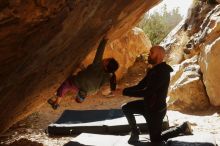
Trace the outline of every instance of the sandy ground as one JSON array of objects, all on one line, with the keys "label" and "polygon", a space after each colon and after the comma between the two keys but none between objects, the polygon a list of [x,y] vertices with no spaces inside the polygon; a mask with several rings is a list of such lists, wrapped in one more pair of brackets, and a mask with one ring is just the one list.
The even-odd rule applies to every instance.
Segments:
[{"label": "sandy ground", "polygon": [[[134,100],[134,98],[123,97],[120,90],[118,90],[113,97],[103,96],[100,92],[87,98],[84,103],[80,104],[73,101],[72,95],[69,95],[63,100],[59,109],[54,111],[47,103],[43,106],[36,112],[29,116],[25,119],[19,122],[9,129],[5,134],[0,137],[0,145],[5,146],[41,146],[60,146],[65,144],[69,142],[73,138],[72,136],[62,137],[49,137],[45,132],[45,130],[49,124],[57,120],[64,110],[68,110],[75,109],[73,110],[104,109],[112,109],[119,108],[122,104],[132,100]],[[214,135],[219,146],[220,144],[220,109],[211,108],[204,111],[197,113],[185,114],[175,111],[168,111],[169,122],[171,126],[178,125],[185,121],[189,121],[191,124],[194,132],[202,132],[209,133]],[[136,62],[134,66],[129,70],[127,75],[120,81],[118,88],[122,89],[125,87],[130,86],[138,82],[145,74],[146,64],[142,62]]]}]

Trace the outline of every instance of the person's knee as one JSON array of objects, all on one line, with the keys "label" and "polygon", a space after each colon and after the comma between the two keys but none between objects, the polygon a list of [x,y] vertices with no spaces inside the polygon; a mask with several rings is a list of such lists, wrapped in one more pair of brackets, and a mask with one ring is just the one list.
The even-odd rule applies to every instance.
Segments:
[{"label": "person's knee", "polygon": [[127,105],[128,107],[127,103],[125,103],[121,105],[121,108],[124,113],[127,113],[128,109]]},{"label": "person's knee", "polygon": [[161,142],[162,140],[161,131],[162,133],[160,126],[161,125],[154,125],[150,124],[149,126],[148,124],[149,129],[149,133],[151,142]]},{"label": "person's knee", "polygon": [[140,104],[140,101],[133,101],[126,103],[121,106],[122,109],[124,113],[130,112],[134,113],[135,112],[140,112],[141,108],[142,108],[142,104]]},{"label": "person's knee", "polygon": [[159,143],[163,141],[160,135],[156,135],[158,136],[151,136],[150,138],[151,142],[155,143]]},{"label": "person's knee", "polygon": [[127,103],[125,103],[121,105],[121,108],[124,108],[125,105],[126,107]]}]

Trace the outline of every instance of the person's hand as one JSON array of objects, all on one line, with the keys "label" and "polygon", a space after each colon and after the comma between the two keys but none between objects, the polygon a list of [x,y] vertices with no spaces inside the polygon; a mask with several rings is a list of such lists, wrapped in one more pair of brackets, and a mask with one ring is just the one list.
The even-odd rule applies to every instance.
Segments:
[{"label": "person's hand", "polygon": [[120,88],[116,88],[118,89],[112,91],[107,95],[110,97],[117,95],[121,95],[122,94],[122,90]]},{"label": "person's hand", "polygon": [[105,96],[108,97],[114,97],[115,95],[113,91],[111,91],[111,93],[110,91],[108,95]]},{"label": "person's hand", "polygon": [[104,36],[103,39],[105,40],[109,40],[111,31],[112,31],[113,27],[113,25],[111,23],[107,28],[107,32]]},{"label": "person's hand", "polygon": [[120,88],[116,88],[116,90],[112,92],[114,92],[114,94],[116,94],[122,95],[122,89]]},{"label": "person's hand", "polygon": [[107,33],[106,35],[104,35],[103,39],[107,41],[109,40]]},{"label": "person's hand", "polygon": [[103,96],[107,97],[111,97],[117,95],[121,95],[122,93],[122,89],[118,88],[115,89],[117,90],[109,90],[111,89],[107,86],[103,86],[101,89],[101,92]]},{"label": "person's hand", "polygon": [[105,96],[109,95],[111,91],[109,87],[107,86],[102,86],[100,90],[101,90],[101,94],[104,96]]}]

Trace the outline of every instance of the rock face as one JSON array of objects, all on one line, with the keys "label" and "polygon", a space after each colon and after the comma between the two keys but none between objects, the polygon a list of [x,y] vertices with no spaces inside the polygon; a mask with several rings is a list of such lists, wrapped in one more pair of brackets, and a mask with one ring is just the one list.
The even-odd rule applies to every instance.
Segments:
[{"label": "rock face", "polygon": [[[116,73],[117,77],[117,79],[121,79],[121,78],[126,72],[129,67],[132,66],[136,59],[136,58],[142,54],[147,54],[149,51],[151,47],[151,43],[149,39],[145,34],[140,28],[135,27],[127,33],[120,38],[113,41],[106,46],[106,49],[104,54],[104,58],[113,57],[117,60],[120,66],[120,67]],[[85,67],[92,62],[95,55],[96,50],[95,50],[91,52],[82,63],[83,66]]]},{"label": "rock face", "polygon": [[193,58],[185,60],[180,64],[176,65],[173,67],[175,71],[172,73],[171,84],[170,82],[169,93],[170,98],[169,101],[169,108],[174,110],[185,111],[189,111],[202,110],[206,109],[209,105],[209,101],[207,96],[206,93],[204,85],[201,80],[200,67],[201,66],[197,65],[198,60],[198,56],[194,56]]},{"label": "rock face", "polygon": [[[209,104],[213,106],[220,106],[220,94],[219,90],[220,84],[220,79],[219,70],[217,66],[220,62],[220,49],[218,49],[220,41],[220,25],[219,21],[220,9],[220,5],[209,4],[204,1],[198,1],[197,5],[191,8],[190,13],[188,17],[183,24],[178,27],[176,32],[164,40],[163,45],[167,47],[168,55],[167,60],[171,65],[175,64],[179,64],[179,70],[173,77],[171,82],[170,91],[170,106],[172,109],[183,110],[183,109],[200,110],[204,107],[207,107]],[[198,55],[198,60],[191,63],[185,67],[180,67],[185,63],[189,61],[194,59]],[[178,61],[169,62],[169,60],[172,60],[172,56],[182,56],[182,62],[180,58]],[[180,38],[180,34],[184,34],[186,40],[183,41],[186,43],[181,43],[183,39],[177,39]],[[185,70],[191,70],[194,68],[193,72],[189,72]],[[165,40],[176,40],[170,42]],[[177,51],[180,54],[175,55]],[[179,44],[184,44],[180,46]],[[177,48],[173,50],[172,48]]]},{"label": "rock face", "polygon": [[93,0],[88,1],[82,0],[5,0],[0,0],[0,78],[1,82],[0,87],[0,134],[8,128],[14,123],[32,112],[43,104],[49,97],[53,95],[55,91],[60,84],[70,73],[74,72],[76,68],[79,64],[86,56],[97,44],[101,38],[108,30],[111,25],[113,28],[109,33],[110,40],[115,40],[121,36],[134,26],[145,12],[160,0],[149,0],[151,1],[141,0],[136,1],[130,0],[117,0],[113,1]]},{"label": "rock face", "polygon": [[203,74],[203,81],[206,87],[206,90],[210,100],[211,104],[215,106],[220,106],[220,74],[220,70],[218,66],[220,63],[220,17],[219,19],[220,11],[220,5],[218,5],[211,11],[209,15],[207,15],[206,20],[203,25],[205,29],[201,30],[198,34],[204,34],[203,38],[199,37],[199,39],[202,43],[199,46],[201,50],[200,59],[199,63],[201,67],[201,70]]},{"label": "rock face", "polygon": [[203,81],[206,87],[206,90],[210,100],[211,104],[215,106],[220,106],[220,73],[220,68],[218,67],[220,63],[220,38],[217,39],[209,45],[205,46],[202,50],[200,58],[200,63],[201,69],[203,73]]},{"label": "rock face", "polygon": [[181,63],[184,59],[184,50],[185,46],[187,43],[189,39],[186,32],[182,31],[183,23],[184,25],[184,20],[180,22],[168,35],[160,44],[162,46],[167,50],[166,62],[171,65],[173,65]]}]

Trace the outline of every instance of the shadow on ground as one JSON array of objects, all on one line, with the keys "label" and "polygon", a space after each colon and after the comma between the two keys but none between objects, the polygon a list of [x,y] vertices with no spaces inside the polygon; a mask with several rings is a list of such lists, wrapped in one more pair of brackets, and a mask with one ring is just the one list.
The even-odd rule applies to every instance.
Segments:
[{"label": "shadow on ground", "polygon": [[[132,145],[134,146],[216,146],[210,143],[194,143],[190,142],[174,141],[170,141],[166,143],[165,142],[163,143],[159,143],[143,142],[139,142],[135,144]],[[71,141],[67,143],[63,146],[99,146],[97,145],[85,145],[78,142]],[[111,145],[113,146],[113,145],[115,146],[115,144]],[[129,145],[128,143],[127,145]]]},{"label": "shadow on ground", "polygon": [[93,146],[91,145],[86,145],[76,142],[71,141],[67,143],[62,146]]},{"label": "shadow on ground", "polygon": [[124,116],[124,115],[120,109],[111,109],[111,113],[109,109],[107,110],[80,110],[82,111],[76,110],[65,110],[58,120],[57,119],[56,124],[64,124],[62,123],[71,124],[83,123],[94,122],[101,121],[111,119],[119,118]]},{"label": "shadow on ground", "polygon": [[39,142],[29,140],[24,138],[20,138],[22,139],[17,140],[12,143],[8,145],[4,144],[6,145],[1,145],[4,146],[43,146],[43,144],[41,143],[37,143]]}]

